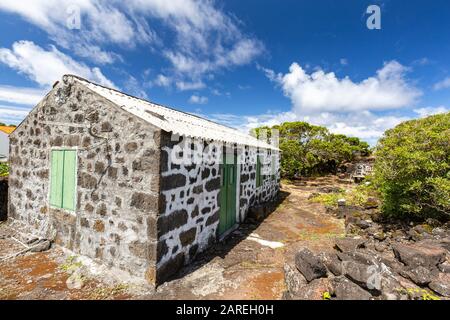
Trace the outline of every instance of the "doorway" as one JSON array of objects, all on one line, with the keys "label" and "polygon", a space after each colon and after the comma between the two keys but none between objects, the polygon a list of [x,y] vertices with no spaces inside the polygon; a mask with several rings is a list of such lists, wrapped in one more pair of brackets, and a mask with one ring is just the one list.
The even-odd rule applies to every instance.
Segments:
[{"label": "doorway", "polygon": [[223,162],[220,166],[221,174],[220,209],[219,236],[223,235],[234,227],[236,223],[236,201],[237,179],[237,155],[233,154],[226,154],[225,158]]}]

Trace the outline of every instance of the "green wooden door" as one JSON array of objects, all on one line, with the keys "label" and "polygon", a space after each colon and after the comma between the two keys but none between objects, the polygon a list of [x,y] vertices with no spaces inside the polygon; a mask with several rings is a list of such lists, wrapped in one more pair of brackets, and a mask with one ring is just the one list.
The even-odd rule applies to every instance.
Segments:
[{"label": "green wooden door", "polygon": [[76,181],[76,172],[77,154],[75,150],[66,150],[64,153],[64,168],[63,191],[63,197],[62,206],[63,208],[71,211],[75,211]]},{"label": "green wooden door", "polygon": [[76,206],[76,194],[77,174],[76,176],[77,168],[77,152],[74,150],[52,150],[51,155],[51,168],[50,191],[50,205],[54,207],[74,211]]},{"label": "green wooden door", "polygon": [[62,191],[63,187],[63,182],[64,160],[64,151],[58,151],[52,151],[51,156],[51,169],[50,192],[50,205],[56,207],[62,207],[62,201],[63,195]]},{"label": "green wooden door", "polygon": [[237,172],[237,157],[233,156],[228,156],[224,164],[221,165],[221,179],[220,206],[221,204],[220,212],[219,235],[222,235],[236,224],[236,194]]}]

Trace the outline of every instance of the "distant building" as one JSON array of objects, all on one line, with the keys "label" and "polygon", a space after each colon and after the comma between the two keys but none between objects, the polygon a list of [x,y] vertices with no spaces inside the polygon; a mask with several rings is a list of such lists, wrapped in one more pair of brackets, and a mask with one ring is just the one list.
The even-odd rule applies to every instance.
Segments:
[{"label": "distant building", "polygon": [[8,160],[9,154],[9,136],[15,129],[15,127],[11,126],[0,126],[0,162],[4,162]]},{"label": "distant building", "polygon": [[19,227],[31,228],[36,235],[50,239],[78,254],[88,256],[104,264],[124,269],[155,284],[161,283],[213,243],[229,234],[238,224],[244,221],[250,208],[274,200],[279,192],[280,172],[279,167],[280,153],[278,148],[239,131],[202,118],[127,95],[74,76],[65,76],[32,111],[11,135],[8,218]]},{"label": "distant building", "polygon": [[353,164],[353,168],[351,170],[351,177],[355,182],[359,182],[363,180],[369,175],[373,172],[373,168],[375,160],[375,157],[371,156],[372,157],[368,157],[362,158],[357,161]]}]

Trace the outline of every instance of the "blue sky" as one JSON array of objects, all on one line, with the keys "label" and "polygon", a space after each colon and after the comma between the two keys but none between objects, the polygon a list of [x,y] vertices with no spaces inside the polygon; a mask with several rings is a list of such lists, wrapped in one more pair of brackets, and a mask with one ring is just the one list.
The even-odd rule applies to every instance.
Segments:
[{"label": "blue sky", "polygon": [[[374,144],[384,131],[403,121],[449,110],[450,84],[450,3],[444,0],[423,1],[377,0],[303,1],[247,0],[207,1],[185,0],[131,0],[126,2],[115,0],[1,0],[0,9],[0,122],[18,123],[64,73],[74,73],[98,83],[156,102],[201,115],[245,131],[258,125],[302,120],[328,127],[331,131],[360,137]],[[366,25],[368,6],[374,4],[381,8],[381,30],[369,30]]]}]

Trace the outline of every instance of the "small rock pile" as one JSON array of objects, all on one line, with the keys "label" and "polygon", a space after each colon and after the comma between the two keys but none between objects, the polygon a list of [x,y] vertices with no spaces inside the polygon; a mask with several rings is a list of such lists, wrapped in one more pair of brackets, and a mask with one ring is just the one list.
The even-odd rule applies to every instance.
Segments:
[{"label": "small rock pile", "polygon": [[445,299],[450,298],[449,247],[450,237],[438,243],[424,241],[412,244],[396,244],[392,246],[392,250],[381,253],[371,248],[370,242],[360,238],[346,238],[335,240],[334,252],[316,254],[305,248],[297,253],[293,264],[287,263],[284,268],[287,290],[284,297],[288,299],[303,300],[335,299],[340,300],[410,300]]}]

